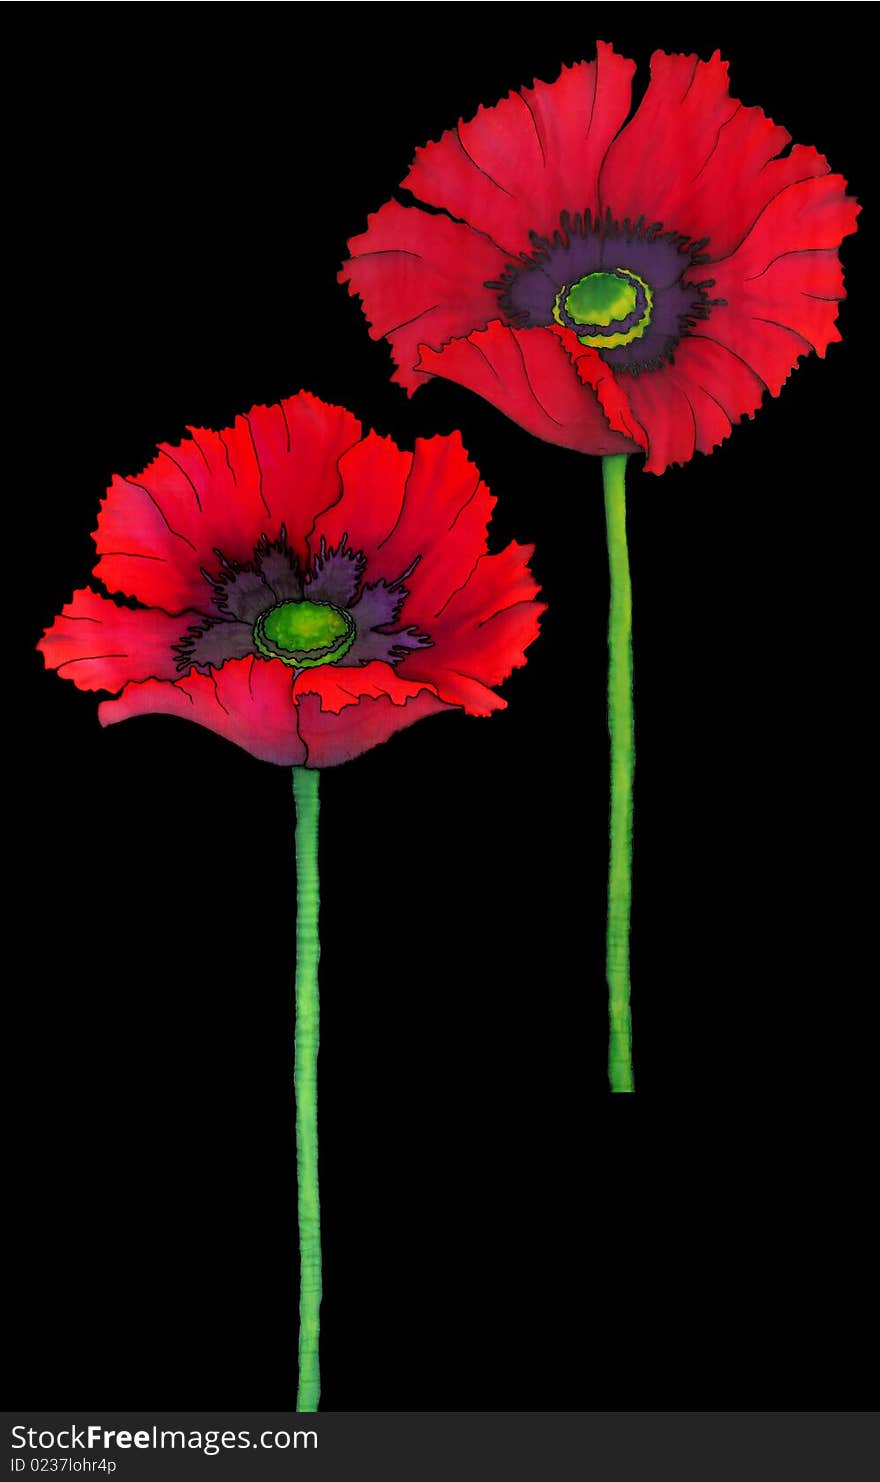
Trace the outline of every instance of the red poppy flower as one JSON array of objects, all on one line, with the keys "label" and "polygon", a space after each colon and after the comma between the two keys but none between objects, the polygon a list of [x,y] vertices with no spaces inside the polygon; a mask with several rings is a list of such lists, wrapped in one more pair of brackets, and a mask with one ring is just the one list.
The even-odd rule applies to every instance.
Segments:
[{"label": "red poppy flower", "polygon": [[726,62],[655,52],[645,98],[627,123],[634,64],[600,43],[596,60],[564,68],[555,83],[534,82],[419,149],[403,185],[418,199],[415,206],[388,201],[350,243],[351,255],[340,276],[362,300],[375,338],[388,337],[398,369],[395,378],[411,392],[431,376],[445,377],[476,391],[529,431],[550,442],[597,455],[646,451],[648,469],[656,473],[719,445],[739,419],[753,415],[766,391],[776,395],[801,356],[839,339],[835,306],[845,294],[837,252],[859,209],[817,149],[797,145],[780,158],[791,137],[758,109],[730,97]]},{"label": "red poppy flower", "polygon": [[122,605],[88,588],[77,591],[39,644],[47,663],[81,688],[121,692],[98,707],[102,725],[153,712],[181,715],[278,764],[324,768],[353,757],[422,717],[457,708],[482,716],[506,705],[493,689],[524,661],[524,651],[537,635],[540,604],[527,562],[533,548],[512,543],[501,554],[487,554],[486,533],[494,501],[456,434],[417,441],[413,454],[362,428],[350,413],[303,392],[271,407],[256,407],[222,432],[191,429],[188,442],[160,446],[156,459],[139,476],[113,478],[94,533],[99,556],[94,574],[109,590],[137,600],[138,606]]}]

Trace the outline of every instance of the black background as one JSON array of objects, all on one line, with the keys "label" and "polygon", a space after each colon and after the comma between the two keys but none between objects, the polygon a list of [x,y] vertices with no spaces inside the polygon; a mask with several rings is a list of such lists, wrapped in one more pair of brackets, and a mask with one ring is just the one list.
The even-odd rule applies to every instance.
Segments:
[{"label": "black background", "polygon": [[605,1090],[604,898],[607,837],[605,682],[606,563],[599,463],[536,441],[465,390],[435,381],[408,402],[335,275],[347,242],[402,178],[415,146],[535,75],[550,78],[604,36],[641,64],[656,46],[730,57],[734,92],[824,151],[865,199],[872,81],[852,5],[179,5],[16,8],[29,27],[7,179],[21,266],[5,282],[6,317],[20,333],[11,363],[22,406],[5,434],[21,625],[9,728],[25,745],[7,780],[11,876],[23,889],[6,944],[14,1148],[8,1185],[17,1338],[9,1403],[43,1407],[287,1408],[294,1402],[297,1282],[291,1075],[294,880],[289,776],[196,727],[158,716],[102,731],[94,697],[45,673],[32,644],[91,568],[96,505],[113,471],[136,473],[157,443],[306,387],[402,442],[458,427],[498,500],[493,541],[532,540],[549,611],[528,663],[505,687],[510,709],[488,722],[450,715],[420,725],[323,779],[321,1142],[325,1266],[323,1408],[852,1407],[866,1403],[868,1107],[867,823],[870,547],[866,522],[876,426],[865,385],[876,316],[869,218],[844,248],[850,296],[840,315],[843,343],[803,364],[781,394],[717,452],[656,479],[631,464],[629,521],[635,598],[637,765],[633,964],[637,1096],[612,1098]]}]

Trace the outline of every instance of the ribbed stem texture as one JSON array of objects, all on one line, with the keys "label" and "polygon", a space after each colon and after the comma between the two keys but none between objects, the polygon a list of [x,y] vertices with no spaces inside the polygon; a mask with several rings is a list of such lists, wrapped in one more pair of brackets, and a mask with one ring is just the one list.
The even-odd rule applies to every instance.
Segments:
[{"label": "ribbed stem texture", "polygon": [[297,1400],[298,1412],[317,1412],[320,1394],[319,1340],[322,1275],[318,1165],[317,1095],[317,1067],[319,1043],[319,878],[318,865],[319,771],[303,767],[293,767],[293,788],[296,810],[296,856],[297,890],[295,999],[296,1003],[294,1081],[295,1088],[300,1288],[299,1376]]},{"label": "ribbed stem texture", "polygon": [[626,531],[625,474],[627,454],[602,458],[610,580],[608,698],[608,719],[610,742],[610,841],[606,953],[606,970],[609,995],[609,1081],[613,1092],[634,1092],[630,995],[630,923],[631,915],[634,743],[632,628],[632,597]]}]

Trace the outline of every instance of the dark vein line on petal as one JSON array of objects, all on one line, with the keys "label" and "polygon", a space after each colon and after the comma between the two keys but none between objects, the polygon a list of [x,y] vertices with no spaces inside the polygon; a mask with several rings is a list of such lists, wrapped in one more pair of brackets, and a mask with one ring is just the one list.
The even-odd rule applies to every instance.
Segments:
[{"label": "dark vein line on petal", "polygon": [[479,354],[489,368],[492,372],[496,379],[500,379],[499,373],[480,346],[476,344],[474,340],[468,337],[466,343]]},{"label": "dark vein line on petal", "polygon": [[464,582],[452,592],[442,605],[434,614],[435,619],[440,617],[455,597],[465,589],[474,575],[478,566],[486,553],[482,553],[476,560]]},{"label": "dark vein line on petal", "polygon": [[233,484],[237,487],[237,478],[235,470],[230,459],[228,447],[221,431],[217,433],[224,450],[226,463],[233,480]]},{"label": "dark vein line on petal", "polygon": [[695,383],[702,392],[713,401],[725,417],[732,431],[734,424],[734,420],[724,406],[713,393],[700,383]]},{"label": "dark vein line on petal", "polygon": [[759,274],[751,275],[742,281],[746,282],[755,281],[765,275],[776,262],[790,255],[803,255],[809,253],[820,253],[832,255],[836,258],[837,252],[836,248],[807,248],[803,249],[790,249],[775,256]]},{"label": "dark vein line on petal", "polygon": [[546,167],[546,154],[543,142],[540,135],[536,118],[533,109],[522,92],[517,92],[513,95],[519,99],[526,108],[530,117],[541,153],[543,163]]},{"label": "dark vein line on petal", "polygon": [[689,338],[693,340],[703,340],[714,344],[739,361],[762,386],[764,390],[769,392],[769,385],[759,373],[740,355],[723,342],[712,336],[706,334],[690,333]]},{"label": "dark vein line on petal", "polygon": [[311,540],[315,533],[319,520],[342,501],[345,495],[344,479],[340,465],[343,459],[357,446],[357,441],[338,454],[334,459],[339,486],[339,491],[336,497],[316,513],[310,526],[304,537],[304,545],[307,550],[311,551]]},{"label": "dark vein line on petal", "polygon": [[265,498],[263,488],[263,470],[252,425],[249,417],[245,414],[244,419],[247,426],[258,472],[259,495],[267,515],[271,517],[272,512]]},{"label": "dark vein line on petal", "polygon": [[[357,261],[363,258],[381,255],[405,255],[413,257],[419,260],[424,260],[422,254],[408,249],[398,248],[391,248],[387,249],[372,249],[365,252],[360,252],[352,254],[352,260]],[[432,214],[423,211],[420,215],[425,216]]]},{"label": "dark vein line on petal", "polygon": [[456,125],[456,132],[461,147],[470,162],[492,185],[501,191],[510,198],[514,198],[513,193],[507,189],[497,181],[482,167],[477,162],[471,154],[461,137],[460,125]]},{"label": "dark vein line on petal", "polygon": [[286,431],[287,444],[286,451],[289,453],[291,449],[291,432],[285,408],[283,402],[279,401],[277,404],[282,415]]},{"label": "dark vein line on petal", "polygon": [[228,717],[229,713],[227,708],[223,703],[219,696],[219,692],[217,680],[212,669],[209,676],[214,688],[216,702]]},{"label": "dark vein line on petal", "polygon": [[421,318],[437,309],[440,305],[436,304],[416,314],[410,318],[398,324],[393,327],[383,331],[384,336],[389,336],[396,333],[403,328],[415,322]]},{"label": "dark vein line on petal", "polygon": [[480,628],[491,622],[496,618],[518,607],[533,605],[534,598],[523,598],[508,604],[504,607],[496,610],[487,617],[479,621],[476,626]]},{"label": "dark vein line on petal", "polygon": [[814,175],[810,175],[788,183],[775,192],[762,208],[734,247],[721,257],[712,257],[711,262],[713,266],[718,263],[726,261],[737,252],[754,230],[763,215],[776,200],[787,191],[801,184],[816,180],[820,180],[824,177]]},{"label": "dark vein line on petal", "polygon": [[63,668],[81,662],[97,662],[113,658],[125,658],[129,657],[128,653],[106,653],[95,655],[77,657],[69,659],[56,666],[57,673]]},{"label": "dark vein line on petal", "polygon": [[804,343],[810,350],[815,352],[816,348],[807,337],[791,327],[774,320],[754,315],[751,318],[756,322],[763,323],[780,329],[796,337]]},{"label": "dark vein line on petal", "polygon": [[684,102],[693,84],[700,61],[699,56],[695,60],[693,70],[688,84],[680,100],[679,107]]},{"label": "dark vein line on petal", "polygon": [[211,466],[197,438],[193,429],[187,429],[189,432],[192,440],[202,458],[210,474],[211,471]]},{"label": "dark vein line on petal", "polygon": [[593,65],[593,87],[589,118],[588,120],[584,138],[588,139],[591,132],[596,102],[599,76],[599,58],[598,53],[595,62]]},{"label": "dark vein line on petal", "polygon": [[[301,710],[298,695],[295,688],[296,682],[295,679],[291,686],[291,703],[294,713],[294,722],[297,733],[304,752],[303,765],[308,766],[310,754],[309,746],[303,734],[300,722]],[[319,710],[321,708],[319,696]]]},{"label": "dark vein line on petal", "polygon": [[188,545],[194,553],[197,549],[191,540],[172,527],[162,507],[147,486],[138,483],[131,479],[125,479],[124,482],[146,493],[148,497],[160,515],[166,527],[170,533]]},{"label": "dark vein line on petal", "polygon": [[160,455],[165,456],[183,475],[189,484],[193,492],[199,511],[202,512],[202,505],[198,491],[190,475],[180,462],[164,447],[160,447],[159,451]]},{"label": "dark vein line on petal", "polygon": [[406,502],[409,483],[415,467],[415,457],[414,453],[411,457],[410,467],[405,480],[399,510],[393,525],[386,535],[377,545],[377,551],[383,547],[396,531],[402,518]]},{"label": "dark vein line on petal", "polygon": [[719,147],[722,133],[744,107],[740,102],[733,112],[718,129],[714,143],[712,147],[699,170],[693,178],[691,183],[695,182],[703,172]]},{"label": "dark vein line on petal", "polygon": [[524,375],[531,394],[534,400],[544,415],[557,426],[562,426],[562,423],[550,414],[538,397],[532,384],[525,361],[524,353],[517,337],[513,330],[509,330],[522,363]]},{"label": "dark vein line on petal", "polygon": [[453,530],[461,515],[473,501],[480,487],[482,477],[478,474],[476,482],[473,490],[466,501],[462,504],[448,528],[449,533]]},{"label": "dark vein line on petal", "polygon": [[686,402],[690,412],[693,428],[693,440],[691,449],[687,456],[688,460],[692,458],[697,448],[698,430],[697,419],[694,407],[686,390],[683,385],[679,384],[678,388]]}]

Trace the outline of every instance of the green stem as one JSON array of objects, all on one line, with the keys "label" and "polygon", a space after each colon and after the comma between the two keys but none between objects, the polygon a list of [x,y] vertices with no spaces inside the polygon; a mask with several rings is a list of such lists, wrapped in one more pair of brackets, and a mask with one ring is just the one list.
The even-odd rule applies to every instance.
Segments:
[{"label": "green stem", "polygon": [[605,456],[602,461],[610,577],[608,703],[610,747],[610,854],[609,863],[606,966],[609,995],[609,1078],[612,1092],[633,1092],[630,995],[630,936],[632,857],[633,780],[635,758],[633,700],[632,613],[631,587],[626,531],[625,476],[627,454]]},{"label": "green stem", "polygon": [[302,767],[293,767],[293,788],[296,810],[296,854],[297,890],[295,999],[296,1003],[294,1082],[295,1091],[299,1243],[300,1249],[300,1307],[298,1412],[317,1412],[320,1393],[319,1343],[322,1278],[318,1171],[317,1068],[319,1042],[319,1003],[318,970],[320,951],[318,924],[320,898],[318,864],[319,771]]}]

